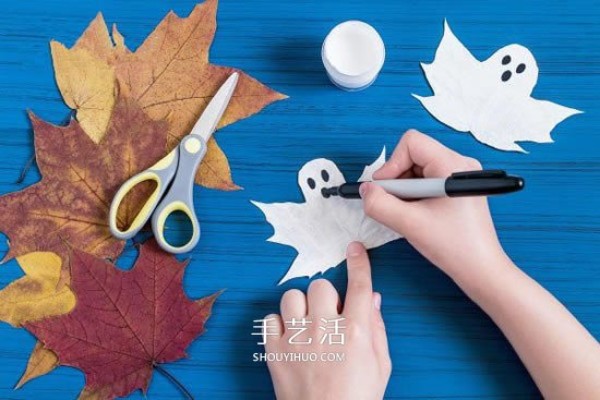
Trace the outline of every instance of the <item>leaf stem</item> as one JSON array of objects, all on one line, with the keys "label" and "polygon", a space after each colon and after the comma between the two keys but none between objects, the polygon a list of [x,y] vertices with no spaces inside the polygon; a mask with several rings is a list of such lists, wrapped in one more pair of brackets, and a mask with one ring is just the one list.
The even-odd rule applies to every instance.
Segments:
[{"label": "leaf stem", "polygon": [[177,380],[176,378],[160,365],[155,363],[154,366],[155,369],[164,376],[180,390],[185,397],[186,399],[191,400],[195,400],[194,399],[190,392],[184,387],[182,383]]}]

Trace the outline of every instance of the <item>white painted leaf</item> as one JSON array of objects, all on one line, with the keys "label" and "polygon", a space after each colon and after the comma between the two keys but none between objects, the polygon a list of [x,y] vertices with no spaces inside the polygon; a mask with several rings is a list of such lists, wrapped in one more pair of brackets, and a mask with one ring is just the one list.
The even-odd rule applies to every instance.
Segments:
[{"label": "white painted leaf", "polygon": [[517,44],[513,44],[503,47],[482,62],[478,61],[458,39],[445,20],[444,27],[444,34],[431,64],[420,64],[434,93],[434,96],[424,97],[413,94],[436,119],[458,131],[472,133],[478,141],[500,150],[525,152],[517,142],[529,141],[539,143],[549,143],[553,141],[550,134],[554,127],[567,118],[582,112],[547,101],[532,98],[531,94],[538,80],[538,68],[535,58],[527,48]]}]

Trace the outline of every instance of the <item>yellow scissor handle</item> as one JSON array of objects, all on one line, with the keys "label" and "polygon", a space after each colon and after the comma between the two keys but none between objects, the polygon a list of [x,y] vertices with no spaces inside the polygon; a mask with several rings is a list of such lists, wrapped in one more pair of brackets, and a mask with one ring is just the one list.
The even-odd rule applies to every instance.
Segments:
[{"label": "yellow scissor handle", "polygon": [[[152,218],[152,222],[155,238],[161,248],[164,250],[174,254],[179,254],[187,252],[194,248],[198,242],[200,237],[200,227],[196,216],[194,210],[189,207],[190,206],[183,201],[179,200],[165,203],[164,206],[159,206]],[[178,211],[185,213],[192,225],[192,236],[184,245],[178,246],[174,246],[167,242],[164,231],[167,218],[172,214]]]},{"label": "yellow scissor handle", "polygon": [[[129,239],[136,235],[143,227],[150,218],[166,189],[169,183],[173,179],[177,166],[177,151],[172,151],[166,156],[150,168],[135,175],[125,182],[119,189],[113,199],[111,205],[109,212],[109,227],[112,235],[119,239],[124,240]],[[118,211],[124,198],[139,184],[148,181],[154,181],[157,185],[138,213],[134,218],[130,226],[121,231],[118,225]]]},{"label": "yellow scissor handle", "polygon": [[[137,234],[149,219],[159,199],[158,195],[161,188],[161,182],[159,176],[153,172],[148,170],[136,175],[124,183],[116,194],[112,201],[109,216],[109,225],[111,233],[119,239],[125,240],[131,238]],[[117,218],[118,210],[123,200],[130,191],[137,185],[146,181],[152,181],[156,182],[156,187],[145,203],[141,210],[136,216],[130,226],[124,230],[119,229]]]}]

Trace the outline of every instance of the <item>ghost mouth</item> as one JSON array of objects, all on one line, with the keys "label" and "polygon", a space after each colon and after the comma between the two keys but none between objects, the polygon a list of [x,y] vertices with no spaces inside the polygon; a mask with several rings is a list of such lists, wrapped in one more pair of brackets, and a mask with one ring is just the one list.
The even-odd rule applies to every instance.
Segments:
[{"label": "ghost mouth", "polygon": [[337,196],[339,195],[338,191],[338,187],[333,187],[329,188],[322,188],[321,191],[322,196],[326,199],[332,196]]}]

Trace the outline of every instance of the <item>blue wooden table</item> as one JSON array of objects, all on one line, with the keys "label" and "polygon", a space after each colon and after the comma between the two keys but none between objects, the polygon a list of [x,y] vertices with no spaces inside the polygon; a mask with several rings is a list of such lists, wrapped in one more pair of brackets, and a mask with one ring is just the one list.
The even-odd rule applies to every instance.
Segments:
[{"label": "blue wooden table", "polygon": [[[600,29],[600,3],[577,1],[421,1],[417,2],[344,0],[264,1],[222,0],[218,11],[218,28],[211,54],[213,63],[238,67],[291,98],[271,106],[258,115],[219,131],[218,140],[229,156],[236,182],[246,189],[235,193],[196,190],[196,204],[205,235],[194,252],[185,279],[186,292],[196,298],[227,287],[215,306],[206,334],[190,346],[189,358],[165,367],[199,398],[224,399],[265,399],[274,396],[265,364],[252,362],[252,353],[262,350],[250,334],[254,320],[277,310],[280,294],[292,287],[306,288],[308,279],[294,280],[281,287],[276,286],[295,254],[293,249],[265,242],[272,230],[249,200],[276,201],[301,199],[296,183],[296,171],[305,161],[322,156],[333,159],[351,180],[387,145],[391,150],[402,131],[415,126],[458,151],[480,159],[486,167],[504,168],[528,178],[525,192],[490,200],[501,240],[514,261],[563,301],[596,337],[600,337]],[[402,240],[371,251],[375,288],[383,293],[383,306],[394,367],[386,398],[527,399],[541,397],[515,353],[492,322],[458,290],[456,286]],[[18,190],[40,179],[35,167],[21,184],[15,183],[32,152],[32,132],[24,110],[31,109],[46,120],[59,123],[69,114],[53,81],[48,42],[52,38],[71,45],[99,10],[109,23],[117,22],[131,47],[136,47],[170,9],[187,16],[194,2],[155,0],[110,1],[42,0],[24,2],[3,0],[0,13],[0,193]],[[431,118],[410,93],[430,94],[418,62],[431,61],[446,17],[458,37],[482,60],[504,45],[517,42],[531,49],[540,67],[540,78],[534,96],[586,111],[559,125],[554,132],[555,144],[526,146],[529,155],[499,152],[479,144],[469,135],[456,133]],[[387,59],[381,75],[372,88],[360,93],[344,93],[328,83],[320,59],[320,46],[326,33],[338,22],[357,18],[367,21],[378,29],[386,43]],[[51,399],[74,398],[84,384],[81,372],[64,366],[16,391],[12,390],[27,361],[35,340],[25,331],[0,324],[0,399]],[[180,399],[180,393],[162,376],[155,374],[148,395],[152,399]],[[0,285],[5,285],[21,274],[14,260],[1,268]],[[341,290],[345,290],[345,267],[340,267],[324,274]],[[136,253],[131,249],[119,260],[122,267],[130,266]],[[2,239],[0,250],[7,250]]]}]

